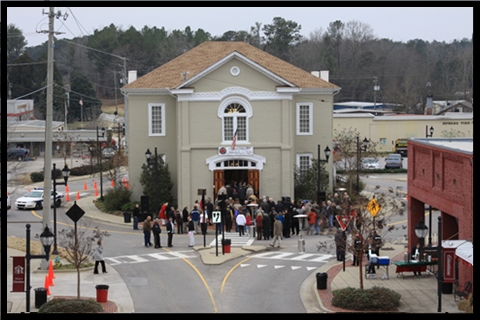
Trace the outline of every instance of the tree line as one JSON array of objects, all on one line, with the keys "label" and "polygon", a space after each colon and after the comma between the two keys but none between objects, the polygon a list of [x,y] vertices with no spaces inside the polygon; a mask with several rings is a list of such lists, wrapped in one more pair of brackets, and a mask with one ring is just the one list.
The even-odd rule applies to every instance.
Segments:
[{"label": "tree line", "polygon": [[[113,24],[94,31],[92,35],[66,40],[55,41],[55,88],[54,107],[57,118],[62,119],[67,87],[62,83],[71,84],[69,122],[77,118],[80,111],[79,101],[83,100],[83,108],[90,111],[92,118],[100,112],[100,99],[113,99],[125,80],[124,59],[128,70],[136,70],[140,77],[206,41],[244,41],[307,71],[329,70],[330,76],[329,81],[343,88],[335,98],[336,102],[351,101],[361,101],[383,103],[392,103],[398,105],[398,111],[410,113],[423,113],[426,97],[430,90],[435,100],[450,100],[465,99],[471,101],[473,84],[473,39],[464,38],[450,43],[412,39],[405,43],[375,37],[374,31],[368,24],[355,20],[344,22],[338,20],[330,22],[326,30],[318,29],[306,36],[301,34],[301,25],[296,22],[276,16],[270,25],[257,22],[248,30],[227,30],[220,36],[215,36],[200,28],[195,31],[188,26],[183,30],[167,31],[164,27],[146,26],[139,30],[132,26],[125,30]],[[12,99],[39,89],[45,86],[47,42],[35,47],[28,47],[21,31],[11,23],[7,28],[7,81]],[[32,95],[41,111],[45,93],[41,91]],[[374,91],[375,84],[380,90]]]}]

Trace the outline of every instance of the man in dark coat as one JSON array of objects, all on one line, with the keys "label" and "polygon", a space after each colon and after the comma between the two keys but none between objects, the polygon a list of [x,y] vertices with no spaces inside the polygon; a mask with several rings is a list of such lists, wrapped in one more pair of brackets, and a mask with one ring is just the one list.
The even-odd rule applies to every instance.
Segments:
[{"label": "man in dark coat", "polygon": [[169,217],[169,221],[166,224],[166,228],[168,236],[168,247],[173,247],[172,242],[174,231],[174,225],[172,217]]},{"label": "man in dark coat", "polygon": [[335,237],[336,251],[337,261],[342,261],[345,259],[346,241],[346,236],[345,232],[340,229],[339,228],[336,234],[335,233]]},{"label": "man in dark coat", "polygon": [[162,248],[161,245],[160,235],[161,231],[160,220],[157,218],[155,218],[154,223],[152,229],[154,236],[154,248]]},{"label": "man in dark coat", "polygon": [[270,232],[271,226],[271,221],[269,215],[266,213],[264,213],[263,216],[263,236],[264,240],[269,240],[270,238],[271,230]]},{"label": "man in dark coat", "polygon": [[286,238],[290,238],[290,230],[292,223],[293,216],[291,211],[289,210],[284,210],[284,221],[283,236]]},{"label": "man in dark coat", "polygon": [[139,205],[138,202],[133,210],[133,229],[135,230],[139,230],[138,225],[139,216],[140,212]]}]

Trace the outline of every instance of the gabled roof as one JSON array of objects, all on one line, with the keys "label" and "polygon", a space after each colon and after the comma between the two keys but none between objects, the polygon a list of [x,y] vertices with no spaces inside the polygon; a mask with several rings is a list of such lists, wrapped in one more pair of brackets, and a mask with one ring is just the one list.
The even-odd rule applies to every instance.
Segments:
[{"label": "gabled roof", "polygon": [[308,72],[303,70],[269,54],[245,42],[227,42],[207,41],[163,65],[123,87],[122,89],[141,89],[145,88],[158,89],[168,88],[173,89],[180,87],[185,81],[181,73],[187,72],[187,79],[193,78],[223,59],[234,53],[244,57],[261,68],[265,68],[274,75],[299,88],[341,89],[338,86],[314,76]]}]

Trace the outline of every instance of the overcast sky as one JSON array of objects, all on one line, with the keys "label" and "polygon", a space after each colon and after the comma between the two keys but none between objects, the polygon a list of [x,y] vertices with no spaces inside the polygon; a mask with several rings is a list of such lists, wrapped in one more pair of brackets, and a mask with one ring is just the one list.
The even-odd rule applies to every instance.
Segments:
[{"label": "overcast sky", "polygon": [[[55,31],[66,33],[55,37],[71,39],[75,37],[92,34],[95,29],[102,29],[112,23],[125,30],[132,26],[139,30],[145,26],[163,28],[169,31],[177,29],[184,30],[187,25],[194,31],[200,28],[214,36],[219,36],[230,30],[237,31],[241,30],[250,31],[250,27],[259,22],[263,25],[272,23],[274,17],[279,17],[296,22],[301,25],[301,34],[307,38],[313,30],[326,30],[330,22],[340,20],[345,23],[354,20],[368,24],[377,38],[384,38],[405,42],[412,39],[421,39],[427,41],[440,41],[451,42],[456,39],[472,38],[473,30],[473,7],[410,7],[393,8],[357,7],[315,7],[305,8],[286,7],[260,8],[238,7],[231,8],[211,7],[194,8],[190,7],[176,8],[172,7],[132,8],[102,7],[98,8],[84,7],[55,7],[55,11],[68,12],[67,20],[55,19]],[[20,7],[14,8],[8,7],[7,12],[7,24],[13,23],[22,30],[30,47],[47,41],[47,35],[35,31],[48,30],[48,17],[42,14],[42,7]],[[43,7],[47,13],[49,7]],[[57,4],[62,4],[62,2],[51,2]]]}]

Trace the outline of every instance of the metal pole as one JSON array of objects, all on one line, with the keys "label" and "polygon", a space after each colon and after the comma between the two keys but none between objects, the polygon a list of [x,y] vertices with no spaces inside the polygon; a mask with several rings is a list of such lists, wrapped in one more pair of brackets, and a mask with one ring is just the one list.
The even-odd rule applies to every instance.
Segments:
[{"label": "metal pole", "polygon": [[[53,163],[53,170],[52,174],[53,184],[53,206],[54,222],[54,226],[53,224],[54,230],[54,248],[52,254],[54,254],[58,255],[57,244],[57,222],[56,217],[57,219],[56,212],[56,206],[57,208],[56,201],[56,184],[57,186],[56,179],[56,165],[57,164]],[[44,196],[45,198],[45,193]]]},{"label": "metal pole", "polygon": [[430,204],[429,206],[429,232],[428,243],[428,247],[431,247],[432,245],[432,208]]},{"label": "metal pole", "polygon": [[104,202],[103,201],[104,199],[103,196],[103,165],[101,155],[101,150],[99,141],[98,126],[96,127],[97,139],[97,157],[99,165],[100,175],[100,201]]},{"label": "metal pole", "polygon": [[356,137],[357,147],[357,160],[356,158],[357,166],[357,179],[356,190],[358,194],[359,192],[359,161],[360,155],[359,140],[359,136]]},{"label": "metal pole", "polygon": [[[157,215],[160,209],[159,201],[160,199],[158,183],[159,178],[158,173],[158,160],[157,147],[155,147],[155,176],[156,176],[155,180],[156,198],[155,204],[156,206],[156,210]],[[167,209],[168,211],[168,208]]]},{"label": "metal pole", "polygon": [[317,159],[317,204],[321,205],[321,198],[320,194],[321,190],[321,177],[320,173],[321,169],[320,163],[321,151],[321,147],[319,143],[317,154],[318,154]]},{"label": "metal pole", "polygon": [[26,227],[26,279],[26,291],[25,289],[26,297],[26,312],[29,313],[30,311],[30,288],[31,290],[30,283],[30,261],[31,257],[30,252],[30,224],[27,224]]},{"label": "metal pole", "polygon": [[437,278],[438,282],[437,295],[437,312],[441,312],[442,292],[443,281],[442,250],[442,218],[440,215],[438,218],[438,236],[437,245],[438,267],[438,273]]}]

